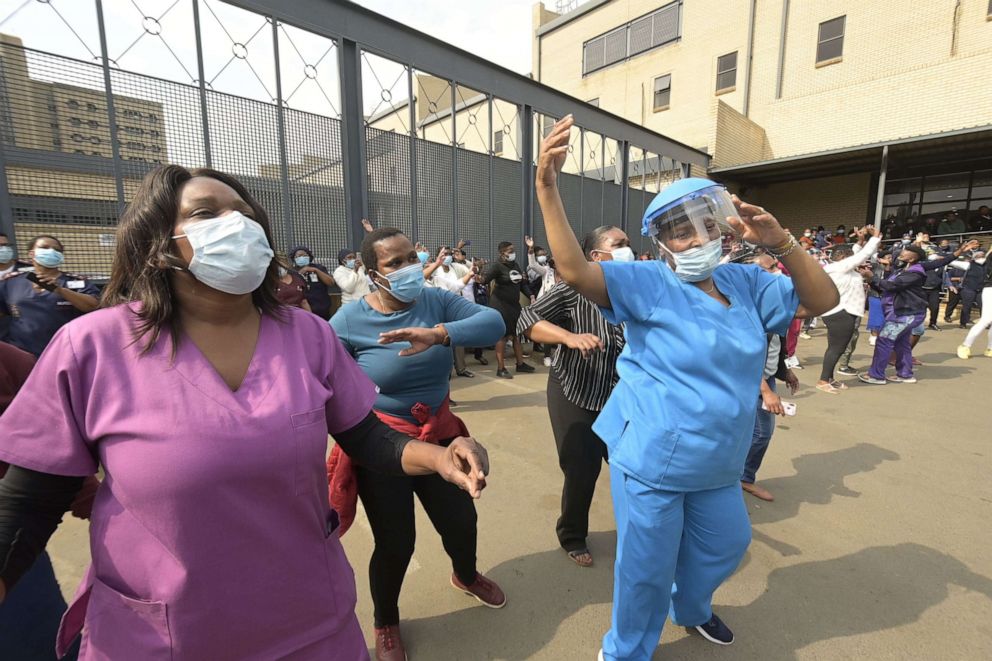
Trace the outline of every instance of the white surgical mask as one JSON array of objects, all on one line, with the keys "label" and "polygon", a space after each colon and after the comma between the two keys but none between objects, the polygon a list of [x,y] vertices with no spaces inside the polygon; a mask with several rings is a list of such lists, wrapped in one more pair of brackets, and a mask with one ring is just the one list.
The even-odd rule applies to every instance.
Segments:
[{"label": "white surgical mask", "polygon": [[220,217],[191,223],[186,226],[185,234],[177,235],[171,238],[176,239],[186,236],[195,253],[187,268],[197,280],[214,289],[235,295],[243,295],[254,291],[261,285],[274,254],[261,226],[236,210]]},{"label": "white surgical mask", "polygon": [[679,252],[673,252],[659,242],[660,247],[671,255],[675,263],[675,272],[678,278],[685,282],[698,282],[704,280],[710,276],[719,264],[722,251],[722,239],[716,238],[697,248],[693,248]]},{"label": "white surgical mask", "polygon": [[515,261],[516,257],[516,253],[515,252],[511,252],[506,255],[506,261]]},{"label": "white surgical mask", "polygon": [[539,264],[543,265],[547,263],[548,259],[548,257],[544,255],[542,255],[537,257],[537,260]]},{"label": "white surgical mask", "polygon": [[6,263],[12,261],[14,257],[14,252],[12,247],[8,245],[0,246],[0,263]]},{"label": "white surgical mask", "polygon": [[630,247],[626,246],[615,249],[611,253],[614,261],[621,262],[633,262],[635,258],[633,251]]}]

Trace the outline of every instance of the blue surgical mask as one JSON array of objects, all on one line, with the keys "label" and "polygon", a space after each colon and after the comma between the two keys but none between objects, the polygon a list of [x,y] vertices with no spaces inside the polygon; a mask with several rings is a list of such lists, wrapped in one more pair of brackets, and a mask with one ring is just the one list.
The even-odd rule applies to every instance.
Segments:
[{"label": "blue surgical mask", "polygon": [[673,252],[662,246],[662,249],[671,255],[675,263],[675,275],[684,282],[699,282],[709,277],[717,267],[722,253],[722,240],[714,239],[699,247],[677,252]]},{"label": "blue surgical mask", "polygon": [[354,259],[348,259],[350,260],[346,260],[344,265],[348,269],[354,269],[356,265],[356,260]]},{"label": "blue surgical mask", "polygon": [[52,248],[36,248],[34,251],[34,261],[46,268],[56,268],[63,264],[64,260],[64,256],[62,252]]},{"label": "blue surgical mask", "polygon": [[421,294],[425,285],[424,272],[421,264],[417,263],[400,269],[385,276],[389,283],[389,287],[386,291],[397,300],[404,303],[410,303],[416,300]]},{"label": "blue surgical mask", "polygon": [[295,265],[301,268],[309,265],[311,260],[309,256],[305,255],[300,255],[302,256],[297,256],[294,260]]},{"label": "blue surgical mask", "polygon": [[6,263],[12,261],[14,257],[14,252],[12,247],[8,245],[0,246],[0,263]]},{"label": "blue surgical mask", "polygon": [[417,255],[422,265],[426,265],[427,262],[430,256],[429,253],[425,252],[418,252]]},{"label": "blue surgical mask", "polygon": [[451,265],[453,261],[453,257],[449,255],[444,258],[443,263],[446,267]]}]

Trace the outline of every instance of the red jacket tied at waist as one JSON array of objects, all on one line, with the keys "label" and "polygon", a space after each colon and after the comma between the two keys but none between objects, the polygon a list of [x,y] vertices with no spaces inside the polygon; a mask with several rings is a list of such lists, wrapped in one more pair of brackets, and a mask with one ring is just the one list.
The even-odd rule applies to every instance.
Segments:
[{"label": "red jacket tied at waist", "polygon": [[[377,417],[390,428],[420,441],[437,444],[441,441],[461,436],[468,436],[469,432],[463,421],[450,411],[449,398],[445,398],[435,415],[431,415],[429,406],[419,402],[410,409],[415,422],[374,410]],[[358,489],[355,467],[339,445],[335,445],[327,461],[327,471],[329,487],[329,501],[332,508],[339,514],[340,522],[339,535],[342,535],[349,529],[355,518],[357,509]]]}]

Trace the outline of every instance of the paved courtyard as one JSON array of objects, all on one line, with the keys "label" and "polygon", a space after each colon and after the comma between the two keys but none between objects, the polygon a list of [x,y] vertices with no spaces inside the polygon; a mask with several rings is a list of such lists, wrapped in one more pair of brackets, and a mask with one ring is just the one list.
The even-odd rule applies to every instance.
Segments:
[{"label": "paved courtyard", "polygon": [[[799,415],[781,421],[757,480],[777,496],[773,504],[747,497],[755,538],[739,571],[716,593],[715,608],[738,636],[733,647],[719,648],[669,625],[655,656],[659,659],[992,659],[992,358],[959,361],[953,354],[962,334],[956,328],[928,334],[915,353],[924,362],[917,385],[866,386],[848,378],[851,389],[835,396],[814,390],[826,334],[821,328],[799,345],[803,387],[795,397]],[[607,471],[603,472],[592,512],[590,546],[597,564],[588,570],[576,567],[557,546],[554,531],[562,483],[545,406],[546,369],[508,381],[496,380],[494,361],[473,380],[454,380],[456,411],[489,449],[493,467],[490,485],[479,504],[479,568],[501,584],[509,599],[503,611],[488,610],[447,586],[451,567],[429,522],[418,505],[418,544],[400,602],[404,636],[411,659],[471,661],[477,659],[594,659],[609,622],[615,537]],[[73,592],[86,563],[86,525],[70,518],[49,545],[65,593]],[[358,615],[367,635],[373,630],[366,575],[372,534],[362,515],[344,539],[358,581]],[[869,347],[864,334],[855,364],[867,365]]]}]

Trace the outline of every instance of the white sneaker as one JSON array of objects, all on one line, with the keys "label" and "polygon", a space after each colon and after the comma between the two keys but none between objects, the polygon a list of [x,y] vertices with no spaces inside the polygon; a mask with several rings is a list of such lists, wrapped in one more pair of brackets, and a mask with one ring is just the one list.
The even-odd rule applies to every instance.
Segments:
[{"label": "white sneaker", "polygon": [[806,332],[802,332],[801,334],[800,332],[799,338],[806,340],[812,339],[812,336],[810,335]]},{"label": "white sneaker", "polygon": [[543,359],[543,363],[545,367],[551,367],[552,365],[552,358],[550,357],[546,357]]},{"label": "white sneaker", "polygon": [[598,654],[598,661],[604,661],[604,654],[602,649],[601,649]]}]

